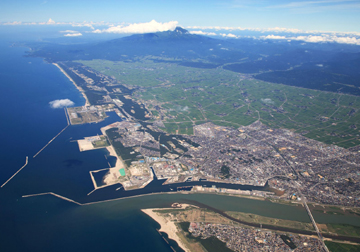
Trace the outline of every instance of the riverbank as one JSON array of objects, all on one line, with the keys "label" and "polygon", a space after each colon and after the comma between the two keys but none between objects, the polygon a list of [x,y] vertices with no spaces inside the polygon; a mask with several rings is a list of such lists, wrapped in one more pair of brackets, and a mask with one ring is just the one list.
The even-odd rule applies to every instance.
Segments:
[{"label": "riverbank", "polygon": [[56,63],[51,63],[54,65],[59,68],[62,73],[69,79],[82,94],[85,100],[85,105],[83,106],[89,106],[91,105],[89,101],[88,100],[87,96],[85,94],[84,90],[76,84],[74,80]]},{"label": "riverbank", "polygon": [[[159,231],[167,234],[169,239],[171,239],[177,242],[178,246],[182,248],[185,252],[191,252],[178,235],[180,231],[175,224],[175,223],[170,220],[168,220],[154,211],[170,209],[175,209],[173,208],[153,208],[151,209],[141,209],[142,213],[143,212],[159,223],[161,227]],[[182,209],[186,208],[187,204],[182,204],[181,210]]]}]

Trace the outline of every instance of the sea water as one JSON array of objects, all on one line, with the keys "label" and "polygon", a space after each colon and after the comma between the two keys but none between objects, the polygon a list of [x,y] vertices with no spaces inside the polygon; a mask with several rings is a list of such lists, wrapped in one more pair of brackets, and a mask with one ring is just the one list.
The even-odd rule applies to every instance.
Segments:
[{"label": "sea water", "polygon": [[[77,107],[84,104],[84,98],[66,76],[61,73],[58,68],[40,58],[24,57],[28,48],[20,47],[12,47],[10,41],[0,40],[0,137],[1,141],[0,162],[0,184],[2,184],[25,164],[25,156],[29,157],[28,165],[2,188],[0,188],[0,251],[143,251],[172,251],[168,244],[160,237],[156,230],[160,226],[139,210],[141,206],[136,203],[133,208],[123,209],[121,205],[105,207],[94,206],[82,207],[51,196],[42,196],[24,199],[23,195],[36,193],[53,192],[70,198],[74,198],[85,195],[94,189],[88,171],[109,167],[105,156],[109,153],[104,149],[85,152],[80,152],[75,140],[101,133],[99,128],[121,119],[114,113],[109,113],[109,117],[104,121],[96,124],[70,126],[35,158],[31,157],[68,124],[63,109],[52,109],[49,102],[59,99],[70,99]],[[115,163],[115,159],[110,159],[110,163]]]}]

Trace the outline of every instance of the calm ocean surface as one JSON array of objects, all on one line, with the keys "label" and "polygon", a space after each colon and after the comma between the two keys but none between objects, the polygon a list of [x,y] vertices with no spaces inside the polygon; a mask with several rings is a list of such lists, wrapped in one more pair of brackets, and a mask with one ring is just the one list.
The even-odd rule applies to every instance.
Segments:
[{"label": "calm ocean surface", "polygon": [[[120,119],[112,112],[105,121],[97,124],[70,126],[42,152],[35,159],[31,158],[51,139],[67,125],[64,109],[50,109],[49,102],[58,99],[71,99],[77,107],[84,104],[84,99],[73,85],[55,66],[45,63],[42,59],[23,57],[27,48],[9,47],[9,43],[0,39],[0,137],[1,141],[0,162],[0,183],[1,185],[25,163],[25,157],[29,155],[29,164],[13,179],[0,190],[0,251],[133,251],[172,251],[156,231],[159,225],[140,211],[141,208],[169,206],[172,202],[184,202],[188,200],[195,200],[223,210],[235,210],[268,216],[303,221],[309,221],[304,208],[285,206],[262,201],[214,195],[179,194],[169,195],[153,195],[86,206],[79,206],[51,196],[45,196],[22,198],[21,195],[49,192],[53,192],[71,198],[81,198],[93,189],[88,171],[104,168],[108,166],[104,155],[108,155],[107,151],[101,150],[80,153],[77,144],[74,140],[93,135],[100,134],[100,128]],[[345,216],[334,217],[314,212],[315,218],[321,222],[334,222],[360,225],[360,218]]]}]

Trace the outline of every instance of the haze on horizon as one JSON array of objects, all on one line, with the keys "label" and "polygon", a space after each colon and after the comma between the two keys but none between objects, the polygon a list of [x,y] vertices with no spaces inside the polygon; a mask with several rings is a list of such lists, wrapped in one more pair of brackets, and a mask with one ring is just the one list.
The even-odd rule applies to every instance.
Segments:
[{"label": "haze on horizon", "polygon": [[64,0],[15,0],[1,3],[0,14],[0,24],[68,24],[79,23],[88,24],[95,23],[109,26],[149,22],[155,20],[160,23],[175,22],[184,27],[237,27],[261,30],[278,27],[292,30],[315,31],[360,32],[360,14],[360,2],[356,0],[324,0],[306,1],[296,0],[292,1],[278,0],[273,1],[267,0],[228,0],[222,1],[216,0],[202,1],[164,1],[160,0],[148,1],[143,0],[131,1],[117,1],[113,0],[97,1],[90,0],[86,1],[80,0],[76,1]]}]

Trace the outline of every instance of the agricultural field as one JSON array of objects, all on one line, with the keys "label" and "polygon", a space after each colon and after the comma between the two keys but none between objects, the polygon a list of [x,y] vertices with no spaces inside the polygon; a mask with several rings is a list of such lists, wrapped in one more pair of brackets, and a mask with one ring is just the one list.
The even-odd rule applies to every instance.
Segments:
[{"label": "agricultural field", "polygon": [[286,128],[310,138],[329,144],[335,144],[342,147],[349,148],[360,144],[360,97],[338,93],[322,91],[271,83],[255,79],[252,75],[237,73],[219,67],[210,69],[179,66],[174,59],[166,59],[156,64],[153,58],[149,57],[130,62],[116,62],[104,60],[77,61],[103,74],[115,77],[121,84],[135,89],[132,98],[145,105],[152,115],[153,119],[163,121],[167,133],[184,134],[193,134],[192,126],[210,121],[217,125],[237,127],[242,125],[246,126],[258,120],[272,128]]},{"label": "agricultural field", "polygon": [[342,243],[338,243],[329,241],[325,241],[325,243],[328,248],[331,252],[358,252],[360,251],[360,247],[359,245],[355,245]]}]

